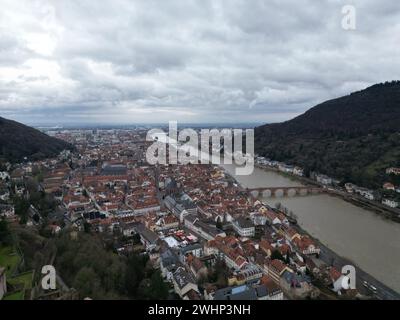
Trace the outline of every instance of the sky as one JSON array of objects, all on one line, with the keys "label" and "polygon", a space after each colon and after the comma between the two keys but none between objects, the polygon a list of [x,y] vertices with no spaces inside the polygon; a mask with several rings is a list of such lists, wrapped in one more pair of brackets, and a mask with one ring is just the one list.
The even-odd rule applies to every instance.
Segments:
[{"label": "sky", "polygon": [[[122,0],[103,1],[71,0],[38,1],[32,0],[0,0],[0,116],[30,124],[101,123],[160,123],[172,120],[188,123],[218,122],[231,123],[251,122],[268,123],[288,120],[304,112],[311,107],[326,100],[342,96],[380,82],[398,80],[400,75],[400,1],[386,0],[196,0],[148,0],[144,1]],[[341,24],[345,14],[341,11],[344,5],[353,5],[356,13],[355,30],[345,30]]]}]

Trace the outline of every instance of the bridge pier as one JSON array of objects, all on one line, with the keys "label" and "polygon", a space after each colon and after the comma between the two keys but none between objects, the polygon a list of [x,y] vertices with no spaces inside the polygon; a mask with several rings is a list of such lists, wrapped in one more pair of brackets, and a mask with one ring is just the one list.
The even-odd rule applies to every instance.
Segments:
[{"label": "bridge pier", "polygon": [[304,196],[318,194],[324,191],[322,188],[310,187],[300,186],[302,187],[276,187],[254,188],[249,188],[245,190],[255,198],[258,198],[259,196],[266,197],[274,197],[276,198],[287,197]]}]

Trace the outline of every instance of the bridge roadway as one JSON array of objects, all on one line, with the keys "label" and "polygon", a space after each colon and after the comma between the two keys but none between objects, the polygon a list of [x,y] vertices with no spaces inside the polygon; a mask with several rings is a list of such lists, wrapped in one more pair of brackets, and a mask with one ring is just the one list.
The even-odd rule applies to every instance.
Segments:
[{"label": "bridge roadway", "polygon": [[245,191],[251,195],[256,198],[260,196],[267,197],[278,197],[276,198],[284,197],[288,197],[303,196],[319,194],[326,191],[325,189],[317,187],[307,186],[293,186],[291,187],[264,187],[250,188],[246,188]]}]

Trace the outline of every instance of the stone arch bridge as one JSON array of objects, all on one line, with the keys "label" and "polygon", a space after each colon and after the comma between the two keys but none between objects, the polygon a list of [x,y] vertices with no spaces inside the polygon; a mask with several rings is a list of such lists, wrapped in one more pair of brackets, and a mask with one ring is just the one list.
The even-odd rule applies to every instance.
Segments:
[{"label": "stone arch bridge", "polygon": [[255,198],[257,198],[261,196],[266,198],[271,197],[281,198],[284,197],[290,197],[303,196],[319,194],[325,191],[323,189],[318,187],[302,186],[297,187],[268,187],[250,188],[246,188],[246,192]]}]

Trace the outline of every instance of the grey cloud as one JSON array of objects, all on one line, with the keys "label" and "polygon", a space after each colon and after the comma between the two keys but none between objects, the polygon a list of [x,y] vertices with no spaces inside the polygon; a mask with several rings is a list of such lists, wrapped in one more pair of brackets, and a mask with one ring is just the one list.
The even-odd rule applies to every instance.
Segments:
[{"label": "grey cloud", "polygon": [[[400,4],[393,1],[355,0],[351,1],[337,0],[316,1],[312,0],[271,0],[145,1],[44,1],[38,2],[5,0],[0,17],[2,22],[0,36],[0,114],[24,121],[43,121],[50,115],[58,119],[62,117],[70,121],[156,122],[170,120],[190,122],[217,121],[282,121],[295,116],[319,102],[358,90],[377,82],[396,79],[400,65],[400,59],[397,54],[400,41]],[[341,27],[341,7],[349,3],[354,4],[357,10],[357,31],[344,31]]]}]

